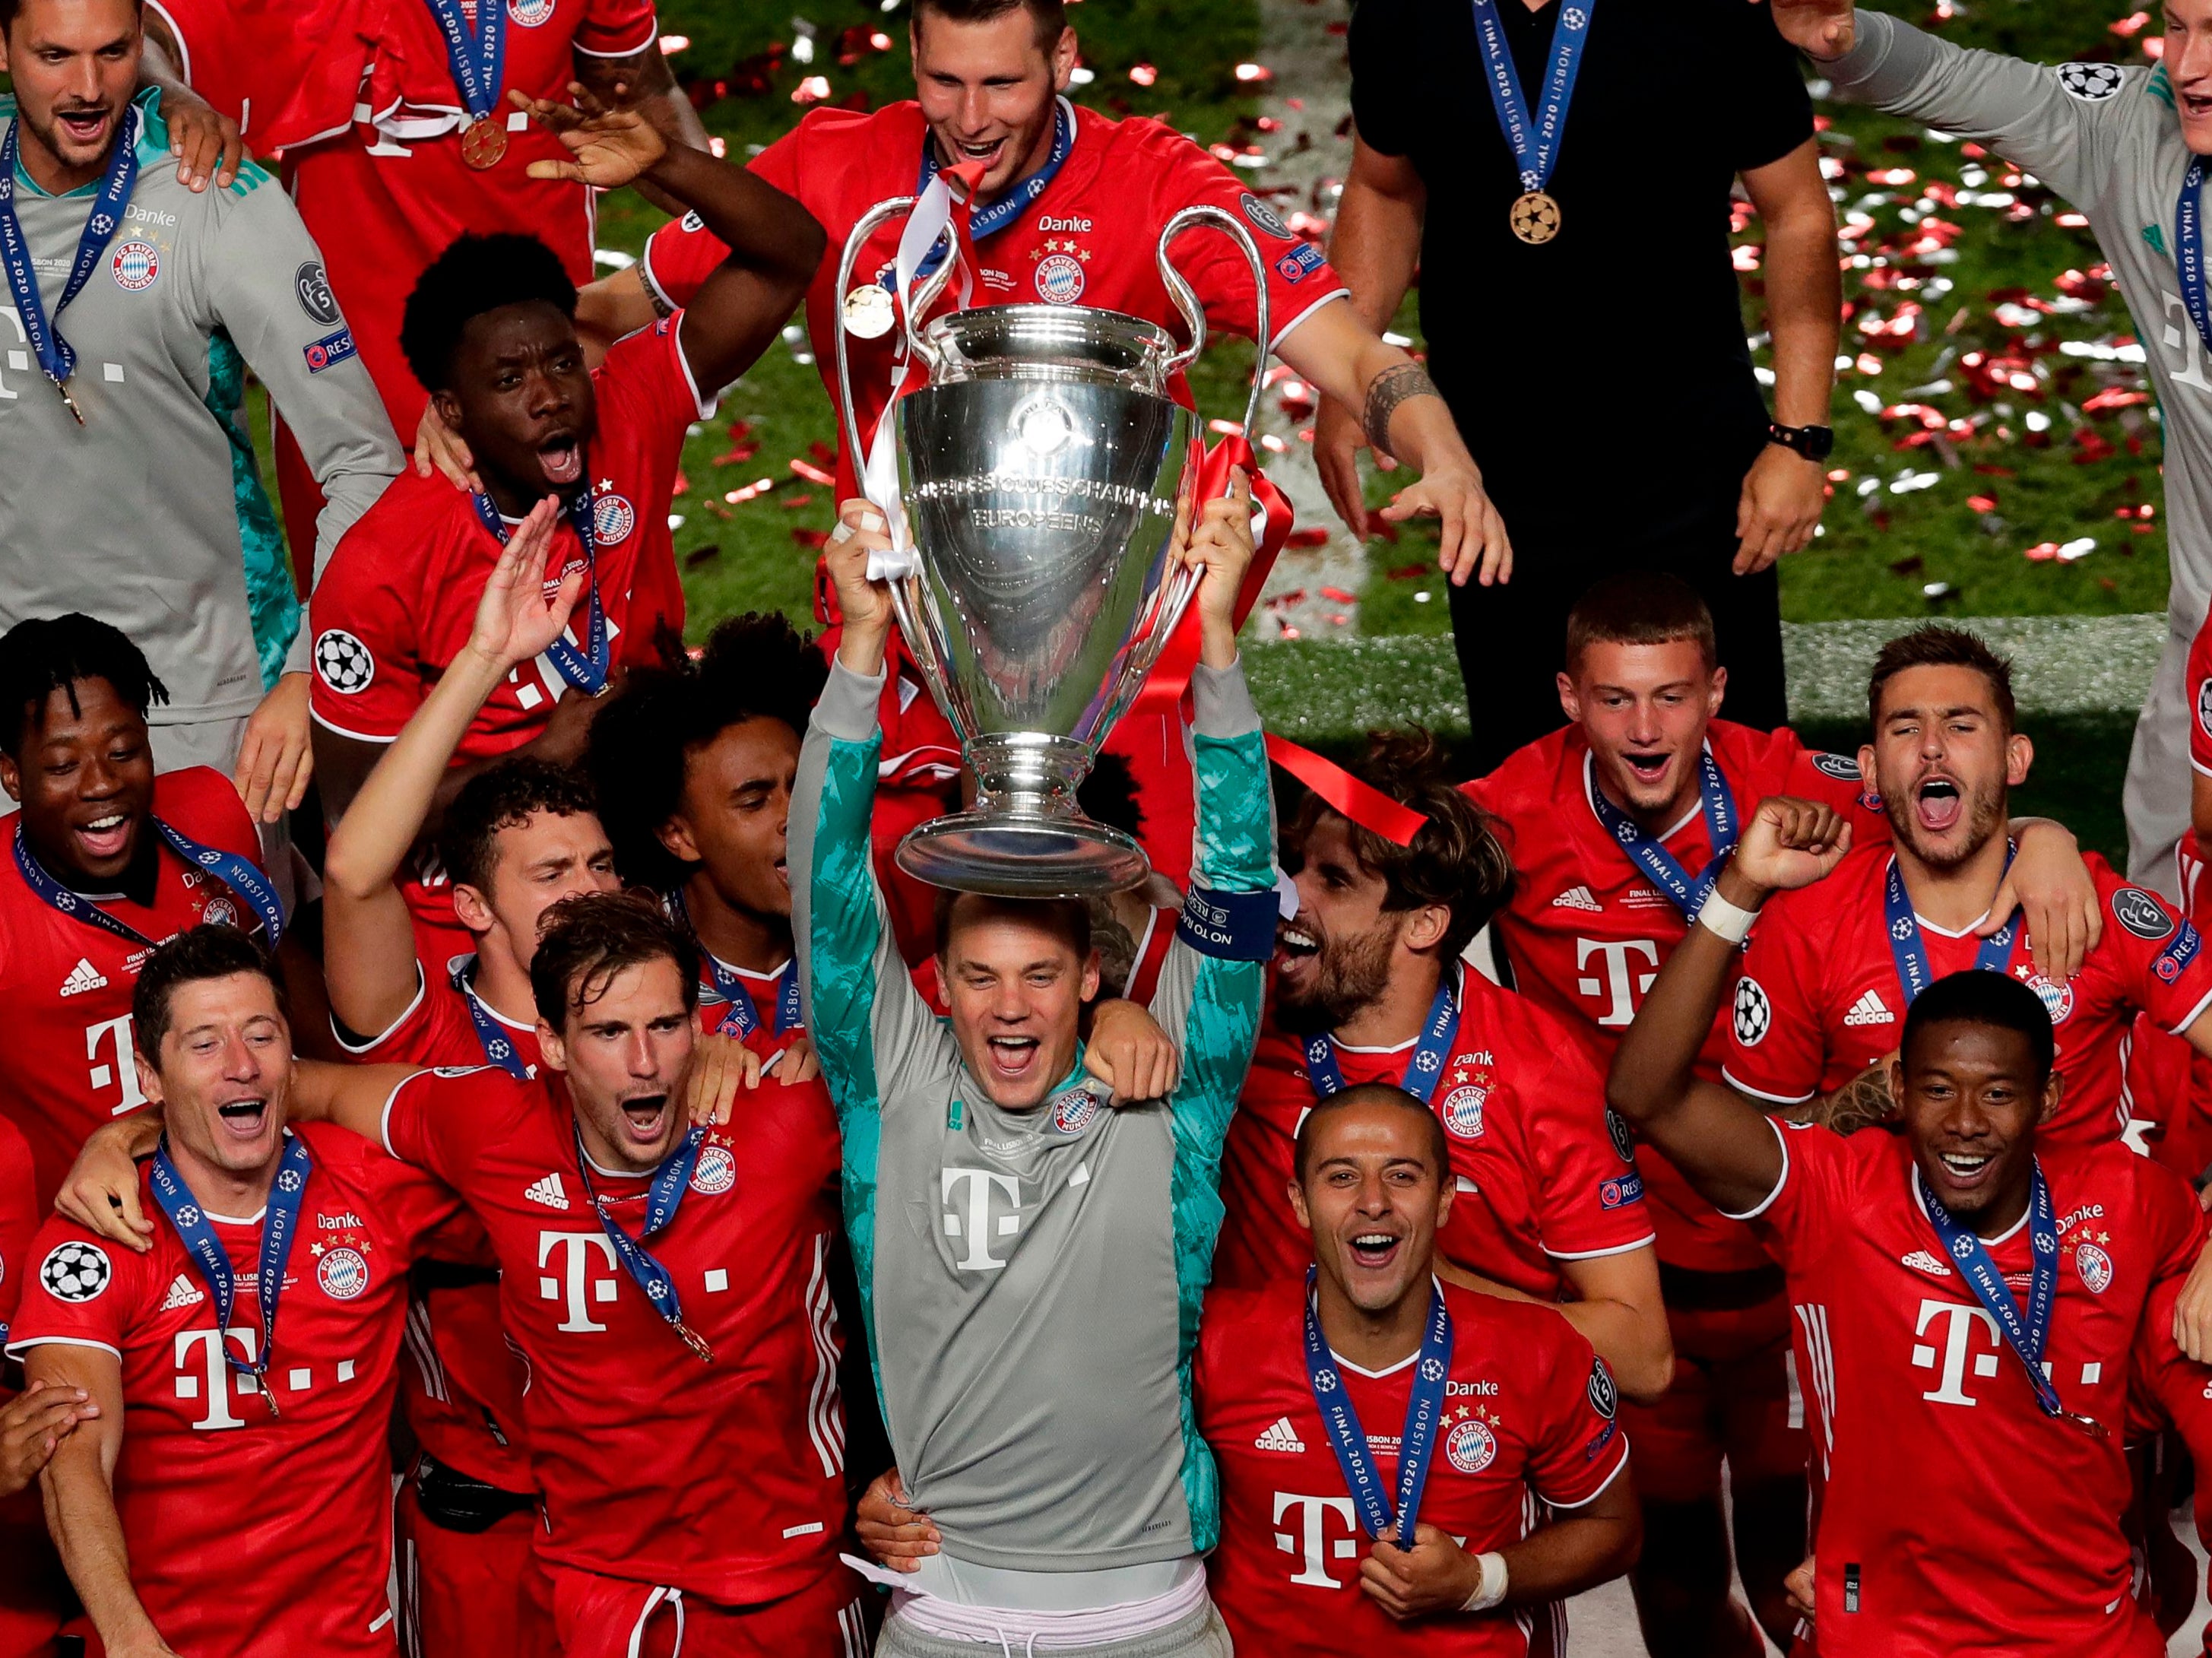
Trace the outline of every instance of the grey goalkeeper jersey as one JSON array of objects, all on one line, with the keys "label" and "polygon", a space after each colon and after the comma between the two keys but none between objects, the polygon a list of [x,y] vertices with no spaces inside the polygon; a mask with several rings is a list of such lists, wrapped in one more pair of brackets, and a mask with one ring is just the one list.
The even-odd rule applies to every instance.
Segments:
[{"label": "grey goalkeeper jersey", "polygon": [[1860,10],[1857,46],[1849,56],[1819,66],[1839,95],[1984,144],[2045,183],[2085,215],[2133,315],[2163,415],[2164,471],[2172,574],[2168,641],[2153,696],[2139,723],[2126,790],[2133,877],[2174,890],[2170,851],[2189,821],[2188,720],[2196,714],[2181,687],[2188,647],[2212,602],[2212,352],[2194,327],[2180,289],[2173,246],[2177,203],[2191,159],[2165,68],[2091,64],[2044,65],[1955,46],[1889,15]]},{"label": "grey goalkeeper jersey", "polygon": [[[1035,1111],[1014,1114],[994,1107],[966,1071],[953,1035],[911,984],[872,876],[869,827],[881,738],[876,714],[882,680],[834,670],[806,734],[790,815],[792,890],[809,1025],[837,1108],[843,1140],[846,1215],[892,1443],[907,1489],[941,1527],[948,1556],[986,1568],[1053,1573],[1097,1571],[1170,1561],[1212,1546],[1218,1527],[1216,1472],[1192,1417],[1189,1382],[1198,1315],[1222,1211],[1217,1191],[1220,1150],[1257,1033],[1265,964],[1198,953],[1178,934],[1150,1011],[1182,1048],[1182,1077],[1173,1097],[1108,1108],[1081,1084],[1081,1066]],[[1197,887],[1250,895],[1272,890],[1274,828],[1263,738],[1239,668],[1215,672],[1196,670]]]},{"label": "grey goalkeeper jersey", "polygon": [[[80,428],[39,366],[4,284],[0,284],[0,629],[27,618],[78,610],[115,624],[142,647],[171,695],[150,716],[156,724],[198,724],[250,714],[264,692],[248,582],[266,599],[270,561],[283,550],[266,521],[241,523],[259,498],[248,468],[236,473],[227,399],[236,396],[238,358],[266,386],[325,492],[314,562],[319,573],[339,535],[371,505],[402,462],[388,419],[324,280],[319,252],[276,179],[249,163],[229,189],[196,195],[179,182],[155,92],[142,94],[137,176],[122,223],[75,301],[54,315],[100,184],[58,198],[44,194],[19,169],[14,200],[49,319],[78,355],[70,389],[86,422]],[[306,639],[295,636],[278,666],[306,669]],[[0,99],[0,125],[14,121],[14,102]]]}]

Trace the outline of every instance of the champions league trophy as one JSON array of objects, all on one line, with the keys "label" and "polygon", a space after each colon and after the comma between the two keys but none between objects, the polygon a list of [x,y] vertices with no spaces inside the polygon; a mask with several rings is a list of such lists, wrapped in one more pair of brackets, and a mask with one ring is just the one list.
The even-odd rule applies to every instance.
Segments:
[{"label": "champions league trophy", "polygon": [[[915,328],[961,261],[957,252],[912,287],[915,233],[901,246],[906,348],[927,368],[928,383],[896,398],[875,443],[895,442],[896,486],[885,456],[864,445],[854,410],[846,332],[887,333],[891,295],[878,281],[854,288],[854,264],[875,229],[927,197],[882,201],[857,223],[845,244],[837,276],[836,367],[848,452],[888,519],[897,552],[884,566],[896,618],[916,665],[960,740],[976,790],[972,808],[919,825],[897,847],[899,866],[935,886],[1013,897],[1073,896],[1125,889],[1146,878],[1150,865],[1133,837],[1084,815],[1074,798],[1102,744],[1165,648],[1198,586],[1198,573],[1172,563],[1178,506],[1194,511],[1194,415],[1168,395],[1173,376],[1197,359],[1207,338],[1202,307],[1168,258],[1170,243],[1200,222],[1229,233],[1250,264],[1257,295],[1257,338],[1269,339],[1267,289],[1259,252],[1242,223],[1216,206],[1186,207],[1165,225],[1156,252],[1159,272],[1191,335],[1185,349],[1154,324],[1113,311],[1055,303],[1000,305],[955,312]],[[1256,358],[1243,428],[1253,428],[1267,351]]]}]

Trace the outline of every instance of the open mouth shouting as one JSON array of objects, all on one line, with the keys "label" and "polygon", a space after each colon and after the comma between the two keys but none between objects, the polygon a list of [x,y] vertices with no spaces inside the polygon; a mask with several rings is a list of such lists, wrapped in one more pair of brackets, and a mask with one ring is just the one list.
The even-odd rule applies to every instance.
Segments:
[{"label": "open mouth shouting", "polygon": [[98,148],[105,143],[109,135],[112,117],[112,112],[105,104],[84,107],[56,110],[54,120],[61,133],[70,143],[88,149]]},{"label": "open mouth shouting", "polygon": [[672,1107],[671,1096],[664,1092],[625,1098],[620,1103],[619,1122],[625,1135],[635,1146],[648,1149],[658,1148],[666,1134]]},{"label": "open mouth shouting", "polygon": [[1030,1079],[1039,1060],[1042,1045],[1036,1037],[1018,1034],[999,1034],[988,1036],[984,1046],[990,1072],[1000,1082],[1010,1084]]},{"label": "open mouth shouting", "polygon": [[1391,1230],[1370,1224],[1355,1231],[1346,1241],[1349,1264],[1358,1269],[1372,1272],[1384,1272],[1395,1261],[1403,1247],[1403,1239]]},{"label": "open mouth shouting", "polygon": [[131,841],[132,823],[130,814],[119,808],[109,808],[87,821],[74,826],[72,831],[79,847],[82,862],[89,867],[110,864],[127,854]]},{"label": "open mouth shouting", "polygon": [[243,1143],[251,1143],[261,1138],[267,1119],[269,1102],[265,1096],[252,1096],[222,1102],[217,1107],[218,1123],[224,1138]]},{"label": "open mouth shouting", "polygon": [[575,433],[556,434],[539,445],[538,453],[541,470],[547,483],[556,489],[567,489],[580,482],[584,475],[580,441]]},{"label": "open mouth shouting", "polygon": [[1008,134],[986,141],[970,141],[950,138],[945,141],[952,154],[956,165],[977,161],[984,163],[987,173],[997,166],[1006,153],[1009,139]]},{"label": "open mouth shouting", "polygon": [[1648,788],[1657,787],[1666,781],[1674,757],[1672,752],[1644,753],[1629,751],[1620,754],[1621,766],[1634,781]]},{"label": "open mouth shouting", "polygon": [[1942,774],[1931,773],[1922,779],[1914,794],[1914,811],[1920,827],[1932,834],[1944,834],[1959,824],[1965,811],[1964,795],[1956,781]]},{"label": "open mouth shouting", "polygon": [[1318,956],[1323,941],[1320,930],[1302,915],[1279,923],[1274,966],[1279,975],[1297,978],[1305,970],[1305,965]]}]

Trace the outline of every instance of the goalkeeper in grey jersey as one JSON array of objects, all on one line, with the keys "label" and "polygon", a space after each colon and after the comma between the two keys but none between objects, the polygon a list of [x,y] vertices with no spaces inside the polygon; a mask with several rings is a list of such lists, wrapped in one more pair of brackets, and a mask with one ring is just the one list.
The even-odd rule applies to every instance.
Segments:
[{"label": "goalkeeper in grey jersey", "polygon": [[[1771,0],[1777,28],[1818,64],[1837,94],[1981,143],[2047,185],[2085,215],[2135,318],[2163,415],[2164,471],[2172,568],[2168,636],[2153,691],[2139,718],[2124,789],[2131,878],[2179,896],[2172,852],[2191,820],[2188,721],[2196,715],[2184,686],[2187,651],[2212,602],[2212,315],[2204,295],[2200,155],[2212,155],[2212,0],[2165,0],[2166,54],[2152,67],[2089,63],[2042,65],[1952,46],[1888,15],[1856,9],[1850,0]],[[2196,247],[2197,281],[2185,281],[2185,239]]]}]

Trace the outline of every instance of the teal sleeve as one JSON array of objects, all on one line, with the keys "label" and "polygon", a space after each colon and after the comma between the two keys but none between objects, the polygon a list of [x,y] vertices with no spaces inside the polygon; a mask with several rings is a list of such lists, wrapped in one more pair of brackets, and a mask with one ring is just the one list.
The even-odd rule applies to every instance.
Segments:
[{"label": "teal sleeve", "polygon": [[[1264,993],[1264,964],[1202,955],[1179,938],[1170,950],[1151,1011],[1166,1029],[1181,1029],[1182,1078],[1170,1105],[1175,1146],[1171,1193],[1180,1329],[1179,1366],[1184,1446],[1183,1482],[1196,1546],[1203,1552],[1218,1541],[1218,1476],[1210,1452],[1198,1430],[1190,1388],[1200,1310],[1224,1209],[1218,1191],[1222,1147],[1256,1039]],[[1222,671],[1200,667],[1194,672],[1197,836],[1194,884],[1226,891],[1261,891],[1273,887],[1275,823],[1265,743],[1239,665]]]},{"label": "teal sleeve", "polygon": [[223,431],[231,450],[233,487],[253,635],[264,689],[271,689],[283,671],[301,623],[301,606],[286,542],[264,488],[244,412],[245,362],[227,332],[219,329],[210,337],[208,408]]}]

